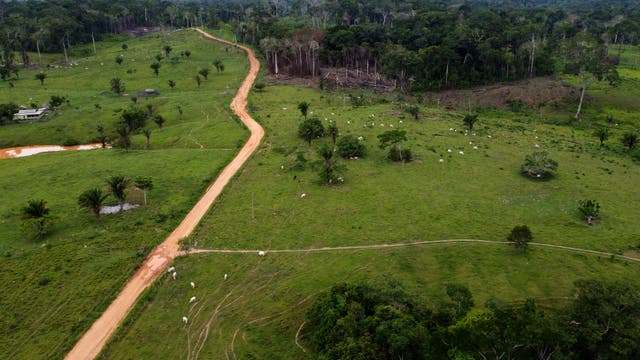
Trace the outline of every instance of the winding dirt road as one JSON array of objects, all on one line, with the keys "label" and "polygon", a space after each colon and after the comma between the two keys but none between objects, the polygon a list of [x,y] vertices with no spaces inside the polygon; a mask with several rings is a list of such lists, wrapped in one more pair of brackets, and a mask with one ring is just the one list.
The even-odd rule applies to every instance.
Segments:
[{"label": "winding dirt road", "polygon": [[205,37],[246,51],[249,58],[250,66],[249,72],[230,105],[232,109],[251,132],[251,136],[236,156],[224,169],[174,231],[152,252],[102,315],[80,339],[64,359],[94,359],[102,349],[110,337],[125,318],[143,291],[149,286],[162,274],[169,263],[180,254],[178,243],[180,239],[189,236],[226,185],[256,149],[264,135],[264,130],[246,111],[247,97],[258,73],[260,65],[251,49],[230,42],[213,36],[199,29],[194,29]]}]

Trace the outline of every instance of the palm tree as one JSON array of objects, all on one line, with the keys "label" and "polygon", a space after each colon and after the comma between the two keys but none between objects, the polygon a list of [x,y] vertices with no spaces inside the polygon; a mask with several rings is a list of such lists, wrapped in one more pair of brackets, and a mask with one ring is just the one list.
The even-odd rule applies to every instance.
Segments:
[{"label": "palm tree", "polygon": [[92,213],[96,216],[96,220],[100,218],[100,211],[102,207],[104,201],[110,194],[103,193],[102,189],[98,188],[94,188],[86,191],[81,194],[78,199],[78,203],[80,207],[86,208]]},{"label": "palm tree", "polygon": [[106,181],[109,187],[111,193],[114,197],[118,199],[118,202],[120,206],[120,211],[122,211],[125,202],[126,194],[126,190],[130,183],[130,179],[120,175],[116,175],[111,177]]},{"label": "palm tree", "polygon": [[224,65],[220,59],[215,59],[217,60],[214,60],[213,64],[218,72],[224,71]]},{"label": "palm tree", "polygon": [[473,114],[468,114],[464,116],[463,123],[469,127],[469,131],[472,131],[473,129],[474,124],[476,123],[478,119],[478,115],[477,114],[471,115]]},{"label": "palm tree", "polygon": [[175,81],[173,80],[168,80],[168,84],[172,90],[173,90],[176,85]]},{"label": "palm tree", "polygon": [[200,69],[198,73],[203,76],[205,80],[208,80],[209,70],[208,68],[202,68],[204,69]]},{"label": "palm tree", "polygon": [[339,164],[334,156],[333,148],[325,144],[316,150],[322,159],[317,163],[319,168],[319,175],[324,183],[327,185],[331,185],[337,180],[339,180],[337,173],[345,170],[343,166]]},{"label": "palm tree", "polygon": [[196,75],[195,78],[196,84],[197,82],[198,87],[200,87],[201,83],[201,79],[199,75]]},{"label": "palm tree", "polygon": [[165,45],[163,48],[165,52],[167,58],[170,54],[172,50],[172,47],[168,45]]},{"label": "palm tree", "polygon": [[157,62],[150,65],[150,68],[152,68],[154,73],[156,77],[159,75],[159,69],[161,66],[162,65],[158,62]]},{"label": "palm tree", "polygon": [[22,213],[22,219],[26,222],[22,223],[27,226],[32,224],[35,228],[36,232],[36,238],[40,238],[45,235],[48,231],[50,220],[49,216],[50,210],[46,205],[46,201],[40,199],[36,200],[34,199],[30,199],[26,207],[22,208],[21,215]]},{"label": "palm tree", "polygon": [[621,140],[622,143],[627,147],[628,147],[629,151],[633,150],[637,145],[638,143],[638,135],[634,133],[630,132],[624,134]]},{"label": "palm tree", "polygon": [[157,124],[159,128],[162,128],[165,121],[164,116],[163,118],[160,114],[156,114],[153,118],[153,121]]},{"label": "palm tree", "polygon": [[308,102],[304,101],[302,101],[297,106],[304,118],[307,119],[308,110],[310,105]]},{"label": "palm tree", "polygon": [[603,146],[605,141],[609,138],[609,129],[604,127],[598,127],[594,132],[594,136],[595,136],[599,139],[600,143],[600,147],[602,147]]},{"label": "palm tree", "polygon": [[46,73],[42,72],[40,72],[35,75],[35,79],[40,81],[41,83],[42,86],[45,80],[47,76]]},{"label": "palm tree", "polygon": [[122,64],[124,59],[122,55],[118,55],[115,59],[115,62],[119,65],[121,65]]},{"label": "palm tree", "polygon": [[526,156],[525,161],[521,168],[522,173],[528,176],[535,178],[546,178],[552,175],[553,172],[557,169],[558,163],[551,159],[549,159],[546,152],[533,152],[535,153]]}]

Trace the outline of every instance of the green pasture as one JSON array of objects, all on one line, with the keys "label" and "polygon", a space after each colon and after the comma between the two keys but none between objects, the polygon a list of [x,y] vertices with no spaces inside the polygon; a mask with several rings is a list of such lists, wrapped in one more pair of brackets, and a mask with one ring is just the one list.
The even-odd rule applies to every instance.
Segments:
[{"label": "green pasture", "polygon": [[[163,278],[143,298],[101,356],[108,359],[151,358],[166,355],[185,358],[302,359],[313,357],[305,347],[303,327],[298,347],[294,336],[304,321],[306,309],[318,293],[341,281],[349,282],[390,275],[433,304],[444,299],[444,286],[452,282],[468,285],[480,307],[488,298],[515,304],[533,296],[546,308],[562,307],[573,294],[573,281],[586,278],[636,280],[640,264],[563,250],[533,247],[524,255],[505,245],[460,243],[421,245],[390,249],[287,253],[268,253],[273,250],[399,243],[427,240],[458,239],[504,240],[512,226],[526,224],[533,230],[534,241],[621,254],[640,245],[639,209],[634,199],[640,198],[638,165],[618,140],[624,132],[635,129],[634,118],[611,128],[611,137],[602,148],[592,134],[595,127],[606,125],[602,98],[589,108],[591,116],[578,124],[568,120],[574,103],[559,103],[541,111],[530,109],[517,112],[489,109],[478,110],[480,119],[472,132],[465,133],[462,119],[465,113],[421,105],[420,120],[414,121],[404,110],[405,103],[388,100],[393,97],[364,92],[369,105],[354,108],[346,92],[328,93],[292,86],[268,86],[263,93],[253,93],[249,108],[267,132],[261,148],[229,186],[188,242],[196,248],[265,250],[268,254],[194,254],[174,262],[182,279]],[[317,159],[316,146],[331,139],[314,140],[310,147],[295,134],[302,118],[296,107],[301,100],[311,103],[310,116],[318,116],[325,126],[335,121],[342,135],[362,136],[369,154],[363,159],[341,161],[347,168],[344,185],[323,187],[310,164]],[[386,152],[378,148],[377,135],[391,129],[406,130],[415,161],[407,164],[392,163],[385,159]],[[541,182],[525,178],[518,173],[525,156],[535,151],[545,151],[560,164],[555,178]],[[588,226],[577,210],[577,200],[590,198],[602,203],[601,217],[595,225]],[[181,316],[188,316],[188,326],[182,325]],[[632,79],[624,74],[622,86]],[[191,280],[197,284],[194,290],[188,285]],[[199,299],[190,306],[191,295]],[[632,114],[629,108],[617,109]]]},{"label": "green pasture", "polygon": [[[0,83],[0,96],[21,103],[29,96],[43,100],[53,94],[70,95],[71,106],[64,105],[60,114],[46,123],[0,126],[1,145],[61,143],[70,138],[83,142],[92,141],[97,124],[103,124],[108,132],[117,120],[112,109],[129,106],[132,100],[109,93],[108,82],[115,72],[123,78],[129,89],[155,87],[161,90],[160,96],[149,100],[138,99],[139,104],[153,103],[168,120],[160,130],[152,122],[151,150],[143,150],[145,141],[142,135],[135,136],[133,150],[127,152],[117,149],[48,153],[23,158],[0,160],[0,288],[0,359],[60,359],[108,305],[152,248],[176,227],[207,186],[233,157],[248,134],[230,113],[229,103],[246,71],[246,56],[205,39],[191,30],[125,40],[129,49],[123,53],[120,42],[98,43],[98,57],[71,57],[80,64],[71,68],[48,69],[44,87],[32,78],[35,71],[20,71],[21,77],[10,90],[7,83]],[[148,192],[148,205],[115,215],[104,215],[98,221],[76,203],[80,193],[93,187],[107,188],[105,180],[112,175],[122,175],[132,178],[147,176],[153,178],[154,188]],[[52,231],[43,240],[32,240],[20,231],[20,211],[30,199],[45,199],[54,219]],[[162,43],[170,43],[174,53],[190,48],[192,57],[172,67],[164,59],[158,80],[154,77],[146,58],[160,51]],[[216,58],[224,59],[226,70],[220,74],[213,72],[199,89],[191,78],[198,70]],[[118,53],[125,56],[125,63],[119,68],[113,60]],[[175,78],[178,85],[172,93],[166,84],[168,78]],[[178,120],[177,103],[184,104],[183,120]],[[136,68],[137,72],[131,75],[125,73],[126,68]],[[117,201],[111,196],[106,202],[114,205]],[[101,109],[95,108],[94,103],[101,103]]]},{"label": "green pasture", "polygon": [[[189,30],[154,33],[141,38],[99,44],[97,56],[93,55],[91,44],[77,48],[69,58],[73,65],[67,66],[58,61],[37,69],[20,71],[20,80],[0,83],[0,96],[3,102],[12,102],[29,107],[31,103],[38,105],[49,102],[51,95],[66,96],[69,100],[49,122],[0,126],[0,147],[6,147],[35,144],[62,144],[66,142],[89,143],[97,137],[96,125],[103,125],[110,138],[115,139],[115,125],[119,119],[115,111],[130,106],[134,97],[138,97],[138,104],[143,107],[152,104],[156,113],[161,115],[167,120],[162,130],[149,120],[147,127],[153,130],[151,137],[152,146],[184,148],[213,147],[234,147],[236,142],[226,143],[224,137],[235,138],[243,136],[242,129],[230,121],[221,121],[232,118],[228,106],[249,65],[243,52],[234,48],[221,46]],[[154,57],[158,54],[165,56],[163,48],[166,44],[173,48],[169,58],[178,57],[178,62],[173,65],[170,59],[163,58],[158,77],[149,66],[156,61]],[[120,78],[125,84],[125,95],[119,96],[111,92],[109,83],[112,78]],[[204,68],[211,70],[207,79],[198,88],[195,78],[199,70]],[[148,88],[160,90],[160,96],[141,98],[138,93]],[[221,59],[225,66],[224,72],[217,72],[212,63],[215,59]],[[40,71],[46,72],[47,76],[42,86],[34,77]],[[144,137],[140,134],[135,141],[140,148],[144,145]],[[191,51],[190,57],[180,57],[180,51]],[[123,62],[120,66],[114,61],[117,56],[123,56]],[[169,79],[175,81],[176,85],[173,91],[168,84]],[[183,117],[181,121],[178,109],[179,105],[183,108]],[[126,51],[122,49],[122,43],[127,43],[128,47]],[[32,60],[36,62],[37,56],[32,55]]]}]

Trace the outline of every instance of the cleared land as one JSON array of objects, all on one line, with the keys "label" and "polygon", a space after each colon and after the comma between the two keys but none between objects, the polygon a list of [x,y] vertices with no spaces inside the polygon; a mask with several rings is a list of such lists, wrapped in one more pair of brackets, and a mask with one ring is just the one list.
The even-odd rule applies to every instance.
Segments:
[{"label": "cleared land", "polygon": [[[393,276],[431,303],[443,300],[445,283],[467,284],[479,305],[490,298],[515,304],[533,296],[545,307],[563,306],[563,300],[573,295],[572,282],[586,278],[637,280],[640,265],[598,256],[536,247],[523,256],[503,244],[434,244],[401,248],[299,253],[269,253],[268,249],[297,249],[463,238],[503,240],[514,225],[529,224],[537,242],[577,247],[620,254],[639,245],[639,209],[629,199],[640,198],[638,166],[619,142],[620,135],[639,126],[631,108],[617,107],[610,139],[603,148],[592,134],[595,127],[605,125],[609,99],[624,94],[632,77],[623,73],[623,83],[616,89],[598,83],[590,92],[591,99],[581,123],[573,124],[574,103],[567,100],[517,111],[479,109],[480,119],[472,133],[465,135],[462,119],[464,113],[422,104],[420,121],[415,121],[402,109],[407,99],[382,96],[367,92],[352,92],[350,96],[365,95],[367,106],[354,107],[344,93],[324,93],[305,88],[273,86],[253,96],[250,108],[267,132],[264,145],[227,190],[189,242],[199,249],[267,249],[266,257],[250,254],[199,254],[176,260],[175,266],[185,277],[175,281],[166,276],[148,292],[102,356],[109,359],[151,358],[163,355],[192,358],[306,358],[304,326],[295,342],[312,297],[337,282],[362,280],[377,276]],[[369,152],[365,159],[344,161],[348,168],[343,186],[323,187],[309,164],[317,159],[314,149],[322,139],[309,146],[295,135],[301,118],[296,106],[301,101],[311,102],[311,111],[327,125],[333,120],[343,134],[362,136]],[[377,147],[377,135],[392,128],[406,130],[416,162],[396,165],[385,160],[385,152]],[[560,163],[557,177],[540,183],[522,177],[518,172],[526,154],[543,150]],[[598,224],[588,227],[577,211],[577,200],[592,198],[603,204]],[[182,315],[190,318],[187,327],[180,322]],[[199,300],[189,305],[191,295]]]},{"label": "cleared land", "polygon": [[[226,163],[234,156],[248,134],[232,115],[228,106],[247,69],[246,57],[241,53],[215,44],[190,30],[98,44],[98,56],[73,57],[79,66],[51,69],[43,87],[33,77],[37,70],[21,71],[22,80],[15,82],[13,90],[5,83],[0,83],[0,97],[22,103],[29,97],[47,99],[51,94],[68,95],[72,105],[62,105],[62,112],[47,123],[0,126],[0,142],[4,145],[62,143],[69,137],[85,143],[96,136],[95,126],[102,123],[109,132],[118,118],[112,110],[133,104],[129,97],[119,97],[109,92],[109,78],[121,76],[129,89],[160,88],[161,95],[149,100],[138,99],[139,105],[153,104],[167,120],[162,130],[150,121],[152,150],[143,150],[145,141],[142,135],[134,136],[134,149],[128,152],[117,149],[54,153],[0,161],[0,190],[3,196],[0,206],[0,310],[0,357],[15,359],[46,359],[62,357],[78,338],[104,310],[154,246],[173,230]],[[149,205],[117,215],[103,216],[99,222],[77,205],[78,194],[94,186],[105,186],[105,179],[116,173],[130,177],[151,176],[155,187],[148,193]],[[21,208],[32,198],[46,200],[55,219],[52,233],[39,242],[28,239],[19,230]],[[193,53],[174,66],[164,59],[157,79],[149,67],[152,57],[161,52],[164,44],[172,45],[174,55],[188,49]],[[215,58],[223,59],[226,68],[223,73],[212,72],[199,89],[193,79],[200,68],[209,67]],[[118,66],[113,59],[120,54],[126,57],[123,65]],[[178,84],[173,92],[168,88],[167,79],[174,79]],[[177,103],[183,104],[184,114],[181,121],[177,110]],[[130,45],[126,53],[120,48],[123,41]],[[137,70],[127,75],[128,68]]]}]

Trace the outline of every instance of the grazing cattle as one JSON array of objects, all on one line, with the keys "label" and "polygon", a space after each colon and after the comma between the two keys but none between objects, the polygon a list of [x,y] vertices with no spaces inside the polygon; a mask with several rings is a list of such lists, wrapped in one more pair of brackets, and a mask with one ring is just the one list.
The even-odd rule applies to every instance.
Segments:
[{"label": "grazing cattle", "polygon": [[189,303],[192,303],[196,301],[196,297],[194,296],[190,298]]},{"label": "grazing cattle", "polygon": [[300,198],[306,198],[306,193],[302,193],[300,196]]},{"label": "grazing cattle", "polygon": [[172,275],[173,280],[176,280],[177,272],[173,272]]},{"label": "grazing cattle", "polygon": [[188,322],[188,318],[184,316],[182,318],[183,323],[186,325]]},{"label": "grazing cattle", "polygon": [[175,271],[175,267],[171,266],[173,267],[170,267],[166,270],[170,273],[172,272]]},{"label": "grazing cattle", "polygon": [[224,280],[227,280],[228,278],[228,274],[225,273],[224,276]]},{"label": "grazing cattle", "polygon": [[195,283],[194,282],[190,282],[191,287],[194,288],[195,288]]},{"label": "grazing cattle", "polygon": [[260,251],[259,250],[258,255],[262,257],[266,255],[265,251]]}]

